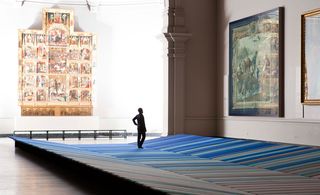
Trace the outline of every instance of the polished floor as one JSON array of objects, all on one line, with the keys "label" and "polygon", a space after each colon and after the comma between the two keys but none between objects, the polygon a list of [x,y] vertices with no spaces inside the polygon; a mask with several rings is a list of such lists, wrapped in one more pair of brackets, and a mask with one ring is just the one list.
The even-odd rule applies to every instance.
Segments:
[{"label": "polished floor", "polygon": [[[14,141],[9,138],[0,138],[0,195],[51,195],[73,195],[92,194],[94,193],[90,187],[75,182],[71,176],[64,174],[63,170],[56,169],[53,164],[45,163],[42,160],[27,153],[14,146]],[[79,140],[77,139],[68,139],[64,141],[60,139],[52,139],[48,141],[52,141],[69,144],[79,144],[90,143],[94,144],[103,143],[126,143],[135,141],[137,137],[128,137],[127,139],[119,138],[115,138],[111,140],[107,138],[102,138],[96,140],[89,138]]]}]

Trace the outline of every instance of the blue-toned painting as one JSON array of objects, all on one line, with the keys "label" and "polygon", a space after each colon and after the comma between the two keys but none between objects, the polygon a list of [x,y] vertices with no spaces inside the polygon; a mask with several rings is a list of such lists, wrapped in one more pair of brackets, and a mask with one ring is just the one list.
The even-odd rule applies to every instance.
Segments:
[{"label": "blue-toned painting", "polygon": [[229,23],[229,115],[242,116],[283,116],[283,27],[283,8],[278,8]]}]

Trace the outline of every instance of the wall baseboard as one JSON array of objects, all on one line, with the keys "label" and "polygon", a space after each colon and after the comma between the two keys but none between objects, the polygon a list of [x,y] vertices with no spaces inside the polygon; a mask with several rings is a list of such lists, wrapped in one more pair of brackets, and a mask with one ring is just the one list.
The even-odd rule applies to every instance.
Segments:
[{"label": "wall baseboard", "polygon": [[320,146],[320,121],[307,119],[289,119],[283,118],[245,117],[225,117],[221,118],[217,118],[218,127],[217,136],[250,139],[269,141],[277,142],[298,144]]}]

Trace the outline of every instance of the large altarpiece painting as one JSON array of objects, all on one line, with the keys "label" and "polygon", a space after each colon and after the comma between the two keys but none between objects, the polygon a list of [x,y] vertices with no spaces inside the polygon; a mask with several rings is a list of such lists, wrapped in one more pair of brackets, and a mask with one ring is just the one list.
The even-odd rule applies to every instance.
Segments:
[{"label": "large altarpiece painting", "polygon": [[92,115],[92,86],[93,82],[92,73],[92,69],[94,62],[93,58],[96,46],[96,39],[94,33],[84,32],[74,32],[74,16],[72,10],[54,9],[43,9],[43,13],[42,30],[19,30],[19,103],[21,107],[21,116],[61,116]]}]

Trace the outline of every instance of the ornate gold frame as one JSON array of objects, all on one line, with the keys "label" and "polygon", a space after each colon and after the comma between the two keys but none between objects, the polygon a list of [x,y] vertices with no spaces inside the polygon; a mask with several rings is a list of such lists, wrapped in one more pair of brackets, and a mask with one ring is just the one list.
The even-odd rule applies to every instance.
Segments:
[{"label": "ornate gold frame", "polygon": [[[316,76],[320,79],[320,68],[318,72],[314,70],[314,65],[316,64],[308,63],[307,65],[306,61],[310,62],[316,58],[317,61],[320,61],[319,54],[317,55],[312,55],[308,56],[308,55],[311,51],[307,50],[312,46],[307,44],[309,43],[306,39],[313,39],[309,41],[313,44],[313,47],[316,42],[318,42],[318,46],[320,46],[320,37],[318,33],[315,41],[311,36],[307,37],[306,32],[308,30],[306,27],[306,21],[308,18],[312,18],[317,15],[319,23],[320,24],[320,9],[315,9],[317,10],[312,10],[302,15],[301,16],[301,26],[302,24],[301,31],[301,103],[306,104],[310,104],[319,105],[320,103],[320,95],[315,98],[314,97],[310,97],[310,93],[312,89],[310,89],[310,84],[314,85],[316,83],[309,83],[308,78],[308,69],[310,73],[317,74]],[[320,25],[318,26],[320,29]],[[308,60],[305,58],[309,58]]]},{"label": "ornate gold frame", "polygon": [[96,37],[93,33],[85,32],[74,32],[74,16],[72,10],[58,9],[43,9],[42,30],[19,30],[19,104],[21,107],[21,116],[59,116],[82,115],[92,115],[92,107],[93,79],[92,75],[96,45]]}]

